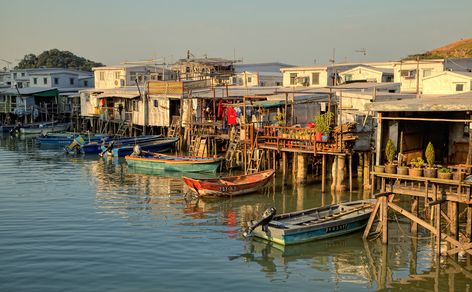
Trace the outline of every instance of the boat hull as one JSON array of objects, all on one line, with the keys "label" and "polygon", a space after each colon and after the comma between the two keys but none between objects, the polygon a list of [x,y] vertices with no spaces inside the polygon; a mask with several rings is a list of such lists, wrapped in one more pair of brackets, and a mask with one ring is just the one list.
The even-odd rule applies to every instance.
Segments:
[{"label": "boat hull", "polygon": [[[275,173],[274,170],[268,170],[256,174],[241,176],[241,183],[232,183],[231,181],[238,177],[232,177],[217,179],[195,179],[187,177],[182,177],[187,186],[199,196],[236,196],[256,192],[262,188],[268,183]],[[244,176],[249,179],[244,180]],[[251,181],[251,177],[255,178]]]},{"label": "boat hull", "polygon": [[178,140],[178,138],[161,138],[157,140],[152,142],[131,144],[118,147],[114,147],[111,152],[113,156],[118,157],[122,157],[130,155],[133,153],[134,147],[135,145],[139,145],[142,151],[157,152],[165,152],[170,150],[174,147]]},{"label": "boat hull", "polygon": [[182,160],[161,158],[136,157],[130,156],[126,156],[125,158],[129,166],[134,167],[145,168],[149,169],[170,171],[187,172],[210,172],[212,173],[216,172],[220,165],[221,159],[201,158],[186,159]]},{"label": "boat hull", "polygon": [[58,132],[65,131],[70,127],[70,123],[58,123],[56,124],[49,125],[42,127],[30,127],[20,128],[20,133],[23,134],[45,134],[53,132]]},{"label": "boat hull", "polygon": [[[63,136],[41,136],[36,138],[37,143],[41,144],[42,145],[48,145],[52,146],[56,145],[59,146],[63,146],[68,145],[74,141],[74,139],[78,137],[78,135],[77,135],[71,134],[73,135]],[[89,142],[100,142],[104,139],[108,140],[108,136],[93,136],[89,138],[85,136],[83,138]]]},{"label": "boat hull", "polygon": [[149,135],[147,136],[120,138],[108,141],[105,145],[101,142],[92,142],[81,145],[80,146],[79,152],[85,154],[98,154],[102,152],[102,146],[106,146],[113,140],[115,147],[120,147],[124,145],[133,145],[133,146],[137,144],[147,142],[156,141],[163,138],[159,135]]},{"label": "boat hull", "polygon": [[[290,217],[286,214],[279,215],[273,218],[266,233],[259,225],[253,232],[254,236],[283,245],[292,245],[339,236],[364,229],[370,216],[372,205],[372,201],[357,201],[345,204],[352,207],[351,211],[344,211],[348,213],[342,217],[341,212],[338,214],[334,213],[331,217],[337,218],[329,221],[330,216],[320,218],[312,223],[298,223],[294,224],[289,222],[295,222],[304,221],[296,218],[306,217],[311,215],[304,214],[299,217],[296,216]],[[326,210],[326,207],[322,208],[316,208],[309,211],[317,210]],[[342,206],[342,204],[338,205],[333,205],[333,207]],[[302,215],[303,211],[298,212]],[[355,204],[364,204],[359,206]]]}]

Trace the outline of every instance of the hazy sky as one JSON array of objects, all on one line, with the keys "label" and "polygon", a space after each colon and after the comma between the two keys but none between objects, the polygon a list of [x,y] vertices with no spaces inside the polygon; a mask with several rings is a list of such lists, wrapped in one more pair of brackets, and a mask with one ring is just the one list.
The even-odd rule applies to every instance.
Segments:
[{"label": "hazy sky", "polygon": [[[139,60],[164,57],[169,61],[185,57],[188,49],[197,57],[202,56],[232,58],[234,54],[245,63],[277,61],[295,65],[327,64],[335,47],[337,62],[397,60],[410,54],[426,51],[459,39],[472,37],[472,0],[335,0],[327,1],[305,0],[266,1],[260,0],[197,0],[193,1],[121,0],[0,0],[0,58],[15,63],[27,53],[38,54],[45,50],[56,48],[69,51],[89,59],[111,65],[127,60]],[[367,48],[367,55],[356,52],[362,48]],[[0,60],[0,68],[6,65]]]}]

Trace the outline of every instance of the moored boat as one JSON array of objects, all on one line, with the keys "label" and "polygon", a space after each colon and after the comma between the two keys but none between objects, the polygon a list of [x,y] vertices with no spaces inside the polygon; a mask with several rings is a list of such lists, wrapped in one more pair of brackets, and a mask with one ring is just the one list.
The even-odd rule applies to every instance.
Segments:
[{"label": "moored boat", "polygon": [[275,209],[272,208],[265,211],[263,217],[260,221],[253,223],[249,228],[248,233],[260,238],[271,241],[283,245],[289,245],[338,236],[360,230],[364,229],[370,216],[374,202],[373,200],[361,200],[357,201],[343,203],[288,213],[275,216]]},{"label": "moored boat", "polygon": [[70,122],[64,123],[56,123],[50,122],[48,123],[42,123],[35,125],[31,125],[27,127],[20,127],[19,130],[21,134],[46,134],[52,132],[58,132],[65,131],[69,128],[71,124]]},{"label": "moored boat", "polygon": [[53,134],[49,133],[45,135],[42,135],[36,138],[36,142],[42,145],[49,145],[53,146],[58,145],[65,146],[63,145],[68,145],[74,141],[74,139],[81,138],[85,141],[90,142],[99,142],[104,140],[108,140],[108,135],[102,135],[98,134],[94,135],[89,135],[85,134],[83,135],[76,133],[68,133],[55,133]]},{"label": "moored boat", "polygon": [[161,137],[153,141],[145,142],[140,142],[133,144],[120,145],[118,146],[115,144],[107,146],[102,147],[102,154],[106,152],[109,155],[116,157],[123,157],[132,154],[135,146],[138,145],[142,151],[159,152],[164,152],[168,151],[173,148],[179,139],[180,138],[174,137]]},{"label": "moored boat", "polygon": [[65,151],[69,153],[95,154],[99,154],[103,152],[102,147],[110,147],[110,144],[113,143],[113,147],[119,147],[123,145],[131,145],[133,146],[140,143],[150,142],[162,139],[162,135],[144,135],[145,136],[115,138],[108,140],[96,142],[94,141],[89,142],[83,141],[79,141],[78,142],[76,138],[72,143],[65,147]]},{"label": "moored boat", "polygon": [[126,156],[125,158],[129,166],[136,167],[171,171],[192,172],[216,172],[221,163],[222,158],[207,158],[188,156],[179,156],[167,155],[143,151],[140,155],[136,155]]},{"label": "moored boat", "polygon": [[271,169],[247,175],[232,176],[219,178],[201,179],[196,179],[183,176],[182,178],[187,186],[199,196],[209,196],[214,195],[227,196],[240,195],[258,191],[259,190],[266,185],[273,176],[275,171]]}]

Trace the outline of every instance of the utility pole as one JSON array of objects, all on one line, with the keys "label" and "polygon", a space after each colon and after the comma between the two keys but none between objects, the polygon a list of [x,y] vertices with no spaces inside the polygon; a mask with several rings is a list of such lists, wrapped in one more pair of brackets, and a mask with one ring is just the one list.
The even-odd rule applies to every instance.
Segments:
[{"label": "utility pole", "polygon": [[420,76],[419,67],[419,62],[420,58],[418,55],[416,58],[417,63],[416,74],[416,97],[418,100],[420,96],[419,89],[419,80]]}]

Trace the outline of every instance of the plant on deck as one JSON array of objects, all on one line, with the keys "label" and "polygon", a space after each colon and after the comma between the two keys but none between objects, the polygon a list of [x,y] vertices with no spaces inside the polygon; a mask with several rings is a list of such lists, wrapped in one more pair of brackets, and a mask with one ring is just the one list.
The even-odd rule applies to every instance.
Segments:
[{"label": "plant on deck", "polygon": [[426,149],[425,154],[425,155],[428,165],[429,168],[433,168],[433,166],[435,159],[435,153],[433,144],[430,142],[429,142]]},{"label": "plant on deck", "polygon": [[415,159],[414,157],[410,162],[411,166],[414,168],[420,168],[424,166],[424,159],[423,161],[422,157],[418,157]]},{"label": "plant on deck", "polygon": [[385,154],[387,158],[389,164],[392,165],[393,163],[396,152],[396,148],[392,140],[390,139],[389,139],[386,146],[385,150]]},{"label": "plant on deck", "polygon": [[319,115],[314,118],[315,126],[315,130],[320,133],[321,133],[326,136],[330,134],[331,128],[331,123],[334,116],[335,115],[331,112],[327,112]]}]

